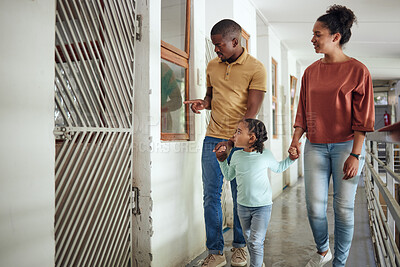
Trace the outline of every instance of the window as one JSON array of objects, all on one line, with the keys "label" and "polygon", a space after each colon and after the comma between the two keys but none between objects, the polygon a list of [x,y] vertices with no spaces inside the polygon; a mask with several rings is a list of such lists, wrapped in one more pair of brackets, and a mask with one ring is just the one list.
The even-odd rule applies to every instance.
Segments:
[{"label": "window", "polygon": [[272,134],[274,139],[277,139],[278,137],[277,120],[277,94],[277,88],[276,90],[277,82],[277,63],[272,57],[271,72],[272,86],[271,90],[272,94],[272,124],[273,122],[272,130],[273,130]]},{"label": "window", "polygon": [[291,113],[291,132],[293,136],[294,130],[293,126],[295,119],[294,109],[296,93],[297,82],[297,78],[291,75],[290,78],[290,95]]},{"label": "window", "polygon": [[374,99],[375,105],[388,105],[388,92],[374,92]]},{"label": "window", "polygon": [[162,1],[161,18],[161,121],[161,140],[189,140],[189,121],[188,119],[189,109],[188,105],[183,105],[183,101],[189,99],[189,58],[190,36],[190,0],[179,0],[175,1]]}]

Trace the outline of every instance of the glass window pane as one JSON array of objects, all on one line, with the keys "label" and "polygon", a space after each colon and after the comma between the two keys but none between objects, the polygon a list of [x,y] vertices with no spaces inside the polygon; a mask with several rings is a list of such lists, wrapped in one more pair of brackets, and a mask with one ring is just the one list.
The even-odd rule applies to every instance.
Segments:
[{"label": "glass window pane", "polygon": [[247,41],[243,36],[241,39],[241,46],[246,48],[247,50]]},{"label": "glass window pane", "polygon": [[162,1],[161,16],[161,39],[166,42],[172,45],[181,50],[185,51],[186,13],[186,0],[172,0],[166,1]]},{"label": "glass window pane", "polygon": [[276,66],[274,62],[273,62],[271,67],[271,71],[272,87],[272,96],[276,96],[275,89],[276,91]]},{"label": "glass window pane", "polygon": [[277,116],[276,109],[276,104],[273,100],[272,105],[272,119],[273,135],[276,136],[277,134],[277,127],[276,114]]},{"label": "glass window pane", "polygon": [[291,126],[290,124],[291,131],[292,136],[294,133],[294,128],[293,126],[295,122],[295,119],[294,108],[292,105],[291,110]]},{"label": "glass window pane", "polygon": [[374,92],[374,99],[375,105],[388,105],[388,93],[386,92]]},{"label": "glass window pane", "polygon": [[182,104],[186,96],[186,74],[185,76],[186,69],[163,59],[161,61],[161,129],[163,133],[187,133],[186,126],[185,105]]}]

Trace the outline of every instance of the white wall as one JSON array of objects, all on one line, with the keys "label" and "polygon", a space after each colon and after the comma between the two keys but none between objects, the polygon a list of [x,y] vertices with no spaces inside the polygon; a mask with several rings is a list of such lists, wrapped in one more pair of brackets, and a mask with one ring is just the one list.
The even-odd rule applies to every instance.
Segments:
[{"label": "white wall", "polygon": [[150,99],[149,97],[152,92],[152,83],[154,79],[150,79],[150,73],[155,70],[159,75],[160,69],[160,46],[159,13],[153,13],[160,10],[160,4],[153,1],[137,1],[137,13],[142,15],[143,19],[142,24],[142,41],[135,41],[135,73],[134,108],[133,159],[133,186],[139,188],[139,204],[140,214],[133,215],[132,222],[132,229],[133,245],[132,247],[134,262],[133,266],[150,266],[152,259],[151,237],[153,234],[151,213],[153,204],[151,197],[151,168],[150,145],[151,141],[150,126],[153,122],[150,115]]},{"label": "white wall", "polygon": [[[135,251],[135,257],[143,257],[141,263],[149,263],[153,266],[182,266],[200,254],[205,250],[205,231],[202,200],[201,161],[201,149],[206,127],[204,115],[191,115],[191,126],[196,130],[191,132],[191,141],[175,142],[160,141],[160,58],[161,4],[154,2],[143,2],[141,14],[148,15],[143,24],[144,39],[137,47],[137,60],[141,62],[137,67],[137,87],[135,95],[135,107],[136,123],[144,124],[141,118],[147,118],[146,127],[135,132],[136,145],[144,144],[147,151],[136,150],[134,164],[141,167],[134,171],[135,183],[143,187],[142,197],[145,203],[143,207],[149,212],[134,218],[136,231],[148,221],[148,225],[137,239],[143,245],[143,251]],[[266,33],[260,33],[256,21],[256,10],[249,1],[230,0],[222,1],[192,1],[192,38],[190,60],[190,98],[203,98],[205,93],[205,37],[210,38],[210,30],[215,23],[224,18],[230,18],[238,22],[250,35],[250,53],[256,56],[270,69],[271,56],[278,61],[278,89],[281,84],[288,90],[288,78],[291,73],[297,77],[297,65],[295,59],[290,55],[285,58],[285,70],[282,74],[281,42],[278,37],[266,27]],[[271,147],[277,159],[283,159],[287,154],[282,148],[283,119],[279,119],[280,138],[272,141],[267,146]],[[278,174],[272,178],[274,197],[282,191],[283,183],[282,174]],[[270,104],[264,104],[260,118],[269,123]],[[279,109],[278,116],[282,116],[282,96],[285,92],[279,92]],[[145,260],[143,254],[147,253],[147,245],[152,248],[148,251],[150,259]],[[265,100],[271,102],[270,88]],[[295,176],[291,181],[297,181],[296,169]],[[268,75],[268,87],[272,83]],[[145,240],[148,236],[149,245]]]},{"label": "white wall", "polygon": [[[151,138],[151,195],[153,206],[151,217],[153,234],[151,239],[151,243],[153,259],[152,266],[183,266],[205,250],[205,230],[203,214],[202,195],[201,160],[201,150],[205,132],[205,119],[204,114],[198,115],[191,114],[191,141],[168,142],[160,140],[160,97],[161,93],[160,74],[160,19],[161,10],[159,5],[150,5],[150,13],[151,43],[156,45],[150,47],[149,74],[151,90],[149,112],[151,116],[150,132]],[[204,15],[204,1],[192,1],[192,14],[190,66],[190,98],[203,98],[205,94],[205,37],[210,35],[204,31],[205,24]]]},{"label": "white wall", "polygon": [[[269,134],[270,138],[268,142],[270,142],[270,147],[276,159],[280,160],[284,159],[287,155],[286,151],[282,151],[283,143],[283,118],[282,120],[283,112],[284,96],[282,88],[283,87],[282,80],[282,66],[284,65],[282,59],[281,43],[280,40],[272,29],[268,26],[268,31],[269,45],[267,49],[269,49],[269,58],[265,60],[268,61],[267,75],[268,85],[268,91],[270,102],[267,102],[266,109],[272,109],[272,74],[271,76],[272,57],[277,63],[277,81],[276,85],[277,99],[277,132],[278,130],[277,138],[273,138],[272,133],[272,111],[270,116],[267,120],[270,125],[270,129]],[[274,198],[280,194],[284,186],[284,177],[282,173],[275,173],[270,171],[270,181]]]},{"label": "white wall", "polygon": [[256,13],[254,7],[248,0],[227,0],[221,1],[209,0],[205,0],[206,20],[205,19],[206,26],[205,30],[207,37],[211,38],[210,37],[210,32],[213,26],[218,22],[223,19],[231,19],[238,23],[250,36],[249,45],[249,50],[252,55],[256,57],[257,46]]},{"label": "white wall", "polygon": [[253,5],[247,0],[233,0],[233,19],[250,35],[249,44],[249,53],[255,57],[257,57],[257,38],[256,15],[256,11]]},{"label": "white wall", "polygon": [[[297,101],[300,90],[300,84],[302,71],[296,59],[291,53],[283,44],[275,32],[268,24],[267,19],[257,13],[257,58],[264,64],[267,69],[267,92],[265,97],[263,106],[260,112],[259,118],[263,120],[268,127],[270,138],[267,142],[266,146],[271,149],[277,160],[281,160],[288,156],[287,150],[291,141],[291,128],[293,124],[290,119],[290,74],[298,78],[296,96],[297,96],[294,107],[296,112],[297,105]],[[293,185],[297,182],[299,174],[301,175],[301,167],[302,161],[301,157],[296,163],[292,164],[290,168],[285,173],[281,174],[270,173],[271,184],[274,198],[280,194],[285,184]],[[278,111],[277,116],[278,136],[276,139],[272,138],[272,98],[271,87],[272,81],[271,72],[272,58],[278,63],[277,76],[277,89]]]},{"label": "white wall", "polygon": [[398,97],[396,102],[397,102],[396,109],[395,108],[396,112],[396,122],[400,122],[400,79],[396,84],[395,91]]},{"label": "white wall", "polygon": [[[301,76],[300,67],[296,60],[296,59],[289,51],[288,55],[289,71],[288,75],[289,79],[289,92],[288,90],[289,96],[289,102],[290,100],[290,75],[292,75],[296,77],[297,78],[297,82],[295,95],[294,106],[293,104],[294,115],[293,119],[289,125],[289,132],[291,133],[293,127],[296,114],[297,110],[299,94],[300,92],[301,80]],[[299,159],[298,159],[297,163],[292,165],[289,172],[290,174],[290,184],[288,185],[294,185],[297,181],[298,176],[302,176],[303,175],[299,175],[299,164],[301,164],[302,158],[301,158]],[[289,141],[287,145],[289,146],[291,142],[291,135],[289,135]]]},{"label": "white wall", "polygon": [[213,26],[218,22],[223,19],[228,19],[226,18],[232,19],[233,17],[233,4],[234,0],[225,0],[221,1],[209,0],[205,0],[205,17],[206,15],[205,22],[205,32],[207,37],[210,38],[210,33]]},{"label": "white wall", "polygon": [[391,116],[391,122],[392,124],[396,122],[400,121],[400,80],[396,81],[394,81],[394,83],[388,93],[388,99],[389,105],[393,106],[392,107]]},{"label": "white wall", "polygon": [[55,1],[44,0],[24,1],[2,0],[0,4],[0,33],[2,37],[0,44],[0,120],[1,124],[0,139],[0,223],[0,265],[9,267],[16,266],[54,266],[55,243],[54,238],[55,191],[54,176],[54,163],[55,151],[53,131],[54,125],[54,59]]}]

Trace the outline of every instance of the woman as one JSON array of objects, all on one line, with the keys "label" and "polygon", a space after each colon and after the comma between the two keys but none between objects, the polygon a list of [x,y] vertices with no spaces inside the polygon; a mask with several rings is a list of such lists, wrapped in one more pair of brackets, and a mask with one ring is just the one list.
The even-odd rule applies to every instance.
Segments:
[{"label": "woman", "polygon": [[335,238],[333,266],[345,266],[352,240],[354,227],[354,200],[360,173],[364,163],[365,150],[364,146],[365,132],[373,131],[374,123],[374,107],[372,81],[368,69],[360,62],[344,54],[342,49],[344,44],[348,42],[351,36],[351,27],[356,18],[351,10],[343,6],[333,5],[314,24],[312,41],[316,53],[323,53],[324,57],[310,65],[303,74],[300,96],[295,124],[295,131],[291,145],[300,153],[300,145],[299,140],[305,131],[307,135],[304,154],[304,174],[307,209],[309,221],[314,237],[318,251],[311,259],[306,266],[322,266],[331,260],[332,256],[329,246],[328,224],[326,215],[330,177],[332,177],[334,194],[333,206],[335,217]]}]

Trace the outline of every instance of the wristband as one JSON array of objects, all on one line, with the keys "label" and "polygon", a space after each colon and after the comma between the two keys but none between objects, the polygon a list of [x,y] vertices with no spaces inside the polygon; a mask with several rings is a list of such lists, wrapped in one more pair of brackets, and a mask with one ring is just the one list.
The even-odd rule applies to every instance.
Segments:
[{"label": "wristband", "polygon": [[350,153],[350,155],[354,157],[358,160],[359,160],[360,155],[358,154]]}]

